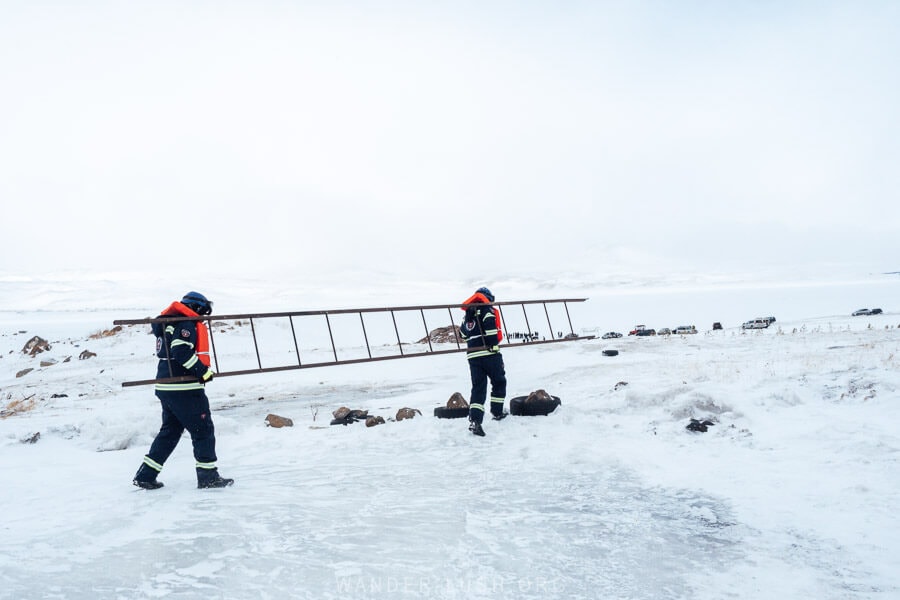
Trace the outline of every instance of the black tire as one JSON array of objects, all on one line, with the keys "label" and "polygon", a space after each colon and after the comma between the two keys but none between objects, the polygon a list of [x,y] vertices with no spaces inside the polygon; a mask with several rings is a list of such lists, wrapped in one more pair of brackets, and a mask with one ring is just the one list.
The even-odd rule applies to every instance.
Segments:
[{"label": "black tire", "polygon": [[561,403],[560,399],[552,395],[550,400],[545,400],[533,401],[530,403],[526,403],[526,396],[513,397],[510,401],[510,414],[520,416],[544,416],[553,412]]},{"label": "black tire", "polygon": [[434,416],[438,418],[444,418],[451,419],[468,417],[469,413],[469,408],[449,408],[445,406],[434,407]]},{"label": "black tire", "polygon": [[604,356],[608,356],[613,357],[611,356],[616,356],[620,353],[619,352],[618,350],[611,349],[613,350],[603,350],[602,353]]}]

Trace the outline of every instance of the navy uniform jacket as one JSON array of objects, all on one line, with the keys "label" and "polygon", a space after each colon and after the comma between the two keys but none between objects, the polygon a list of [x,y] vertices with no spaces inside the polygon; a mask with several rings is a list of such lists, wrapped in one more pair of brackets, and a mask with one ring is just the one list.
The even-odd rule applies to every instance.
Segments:
[{"label": "navy uniform jacket", "polygon": [[196,351],[198,342],[198,333],[197,322],[192,320],[174,322],[156,323],[151,324],[153,332],[156,337],[156,353],[159,360],[156,379],[184,376],[197,377],[196,381],[173,383],[156,383],[156,389],[160,391],[178,391],[204,389],[203,376],[210,370],[200,359]]},{"label": "navy uniform jacket", "polygon": [[471,359],[499,353],[499,340],[496,316],[490,306],[469,306],[466,311],[466,315],[460,327],[462,337],[467,343],[467,358]]}]

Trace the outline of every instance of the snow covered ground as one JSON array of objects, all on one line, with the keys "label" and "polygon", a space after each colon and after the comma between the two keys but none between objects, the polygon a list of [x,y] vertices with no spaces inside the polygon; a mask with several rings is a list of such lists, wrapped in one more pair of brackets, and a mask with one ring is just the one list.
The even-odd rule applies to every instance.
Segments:
[{"label": "snow covered ground", "polygon": [[[470,437],[464,420],[435,419],[431,412],[457,390],[468,397],[468,371],[462,354],[218,379],[208,386],[217,432],[220,470],[237,483],[226,490],[197,490],[189,439],[184,439],[162,471],[163,489],[149,493],[130,486],[131,479],[159,426],[159,406],[150,387],[122,388],[120,382],[148,378],[154,373],[153,339],[136,326],[112,337],[89,339],[118,319],[150,316],[183,291],[153,303],[109,303],[110,282],[82,286],[3,281],[3,299],[43,298],[0,314],[0,530],[0,598],[818,598],[900,598],[900,338],[897,277],[865,282],[739,290],[599,291],[586,285],[574,290],[592,298],[574,312],[575,327],[607,331],[645,322],[651,328],[696,323],[698,335],[589,341],[505,349],[510,398],[543,388],[564,402],[552,416],[486,421],[486,438]],[[402,407],[419,408],[424,416],[377,426],[328,426],[333,411],[342,405],[390,418]],[[441,294],[434,288],[406,291],[406,303],[458,301],[472,292],[464,286]],[[497,290],[498,300],[572,296],[572,288]],[[265,309],[258,288],[239,301],[213,296],[230,313]],[[314,303],[291,302],[291,311],[351,305],[345,297],[322,291]],[[740,321],[773,314],[780,319],[769,329],[742,333]],[[32,358],[20,352],[33,334],[50,340],[53,349]],[[266,428],[268,412],[294,419],[293,428]],[[849,317],[851,310],[878,304],[886,312],[873,317]],[[691,417],[715,422],[705,433],[686,430]],[[724,331],[709,331],[712,321],[723,321]],[[83,349],[98,356],[79,361]]]}]

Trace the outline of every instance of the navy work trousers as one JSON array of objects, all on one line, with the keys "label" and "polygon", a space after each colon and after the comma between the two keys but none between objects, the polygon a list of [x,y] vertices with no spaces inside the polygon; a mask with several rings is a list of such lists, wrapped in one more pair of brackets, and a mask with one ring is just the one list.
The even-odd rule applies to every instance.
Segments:
[{"label": "navy work trousers", "polygon": [[180,391],[155,391],[162,405],[162,425],[147,455],[150,459],[162,465],[175,449],[185,429],[189,432],[192,440],[194,457],[197,463],[214,464],[216,460],[214,426],[210,411],[209,402],[204,389]]},{"label": "navy work trousers", "polygon": [[482,423],[484,416],[484,408],[487,392],[487,384],[489,379],[491,384],[491,399],[490,410],[493,415],[500,415],[503,411],[503,405],[506,394],[506,378],[502,354],[497,353],[469,359],[470,372],[472,385],[470,399],[470,419],[478,423]]}]

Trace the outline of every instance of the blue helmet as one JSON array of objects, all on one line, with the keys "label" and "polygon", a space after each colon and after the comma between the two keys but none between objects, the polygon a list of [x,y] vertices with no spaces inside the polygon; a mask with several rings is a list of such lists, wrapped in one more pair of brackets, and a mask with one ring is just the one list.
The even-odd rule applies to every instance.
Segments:
[{"label": "blue helmet", "polygon": [[494,296],[490,290],[486,287],[480,287],[476,292],[476,293],[480,293],[484,295],[492,304],[494,300]]},{"label": "blue helmet", "polygon": [[211,314],[213,305],[213,302],[207,299],[204,295],[194,291],[190,291],[182,298],[181,303],[195,311],[199,315],[203,316]]}]

